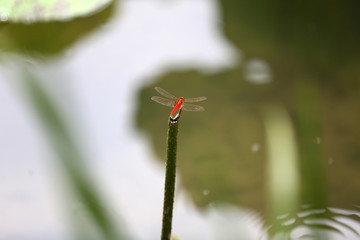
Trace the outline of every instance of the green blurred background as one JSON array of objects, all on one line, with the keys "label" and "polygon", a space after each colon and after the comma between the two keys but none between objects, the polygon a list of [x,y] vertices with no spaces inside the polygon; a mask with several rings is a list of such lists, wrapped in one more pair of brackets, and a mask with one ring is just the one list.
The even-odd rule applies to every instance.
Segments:
[{"label": "green blurred background", "polygon": [[[142,155],[142,161],[156,161],[162,170],[165,158],[167,119],[170,109],[151,101],[150,97],[157,94],[153,86],[158,86],[180,97],[206,96],[205,112],[183,112],[180,120],[178,145],[178,190],[185,193],[187,204],[195,207],[203,222],[211,222],[211,212],[229,217],[224,213],[229,205],[233,212],[251,212],[250,217],[232,220],[231,228],[240,228],[249,222],[263,230],[252,230],[254,235],[239,232],[233,233],[222,222],[205,234],[205,239],[258,239],[264,236],[297,239],[304,235],[306,239],[359,239],[360,141],[360,35],[360,3],[356,1],[276,1],[222,0],[191,3],[183,1],[153,1],[143,4],[134,1],[114,2],[99,8],[97,2],[80,16],[67,10],[72,18],[51,17],[35,14],[30,19],[1,15],[4,22],[0,24],[0,62],[3,72],[21,72],[18,84],[34,107],[64,170],[62,174],[68,179],[75,193],[89,210],[95,225],[102,231],[98,238],[142,238],[134,232],[153,227],[130,218],[127,212],[138,212],[136,204],[128,211],[125,204],[117,206],[122,220],[116,222],[108,211],[113,212],[115,207],[103,193],[92,187],[98,173],[87,170],[89,149],[78,147],[75,137],[86,138],[84,134],[64,123],[85,111],[85,119],[74,121],[87,126],[86,111],[102,115],[104,119],[114,117],[114,122],[98,122],[99,129],[105,126],[115,129],[113,138],[131,131],[144,137],[155,156],[150,153]],[[68,94],[80,99],[82,91],[58,92],[57,87],[64,73],[76,87],[76,65],[88,73],[79,76],[96,82],[95,86],[82,90],[92,92],[86,97],[97,97],[83,109],[80,101],[79,111],[72,109]],[[188,228],[186,210],[173,230],[180,239],[199,239],[185,232],[203,232],[202,227]],[[124,167],[136,157],[123,150],[131,145],[125,138],[114,145],[122,159],[114,169]],[[123,187],[134,192],[134,179],[123,173],[122,183],[112,189]],[[72,64],[71,58],[81,54],[84,48],[99,48],[79,59],[80,65]],[[134,228],[123,227],[118,231],[113,225],[124,225],[120,221],[138,222]],[[230,54],[211,54],[214,48],[225,45]],[[109,40],[96,44],[99,39],[110,39],[112,35],[116,39],[126,39],[117,46]],[[121,130],[117,128],[115,121],[124,118],[127,122]],[[162,181],[157,181],[158,200],[162,197]],[[143,239],[156,239],[156,233],[149,230]],[[117,94],[124,96],[132,92],[125,102],[113,97]],[[50,67],[56,79],[44,79]],[[204,26],[212,26],[214,35],[205,34]],[[63,113],[56,103],[59,97],[62,106],[71,114]],[[213,46],[206,40],[211,37],[220,39]],[[119,199],[130,201],[125,190]],[[139,166],[132,168],[134,176],[140,173]],[[146,187],[140,185],[138,191],[146,193]],[[147,25],[140,21],[142,17],[152,23]],[[115,79],[118,83],[108,83],[106,78]],[[97,124],[95,119],[90,126],[88,131]],[[94,134],[95,138],[111,136]],[[130,109],[122,115],[120,109]],[[178,32],[181,38],[171,37]],[[157,173],[159,178],[163,178],[163,172]],[[146,201],[148,194],[140,195]],[[140,177],[136,181],[148,181]],[[220,58],[226,58],[225,65]],[[106,140],[97,140],[109,144]]]}]

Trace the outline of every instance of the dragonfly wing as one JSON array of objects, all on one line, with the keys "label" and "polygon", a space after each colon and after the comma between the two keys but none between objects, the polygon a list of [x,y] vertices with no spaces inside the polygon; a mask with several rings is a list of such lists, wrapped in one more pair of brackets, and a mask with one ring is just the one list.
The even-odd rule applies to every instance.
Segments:
[{"label": "dragonfly wing", "polygon": [[174,107],[174,102],[171,100],[156,96],[153,96],[151,99],[156,102],[163,105],[170,107]]},{"label": "dragonfly wing", "polygon": [[189,98],[185,98],[185,102],[198,102],[203,101],[207,99],[205,96],[200,96],[202,97]]},{"label": "dragonfly wing", "polygon": [[169,93],[163,89],[159,87],[155,87],[155,89],[160,95],[161,93],[161,95],[174,100],[177,100],[177,97]]},{"label": "dragonfly wing", "polygon": [[182,108],[183,110],[188,111],[203,111],[205,110],[204,107],[198,105],[188,104],[184,104]]}]

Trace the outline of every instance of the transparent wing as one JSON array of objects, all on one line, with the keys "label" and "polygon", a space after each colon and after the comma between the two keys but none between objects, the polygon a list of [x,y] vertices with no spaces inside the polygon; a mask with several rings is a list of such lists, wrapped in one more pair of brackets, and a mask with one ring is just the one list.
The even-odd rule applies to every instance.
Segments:
[{"label": "transparent wing", "polygon": [[198,102],[203,101],[207,99],[205,96],[200,96],[202,97],[189,98],[185,98],[185,102]]},{"label": "transparent wing", "polygon": [[183,110],[188,111],[203,111],[205,110],[204,107],[198,105],[188,104],[184,104],[182,108]]},{"label": "transparent wing", "polygon": [[163,96],[164,96],[171,99],[176,100],[177,100],[177,97],[169,93],[163,89],[159,87],[155,87],[155,90]]},{"label": "transparent wing", "polygon": [[163,105],[170,107],[174,107],[174,102],[171,100],[156,96],[153,96],[151,99],[156,102]]}]

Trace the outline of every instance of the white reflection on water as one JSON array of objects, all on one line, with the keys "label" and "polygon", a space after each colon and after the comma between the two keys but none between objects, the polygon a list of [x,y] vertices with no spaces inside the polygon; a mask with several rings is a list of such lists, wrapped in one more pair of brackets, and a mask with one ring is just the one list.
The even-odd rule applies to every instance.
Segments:
[{"label": "white reflection on water", "polygon": [[7,22],[8,21],[8,17],[7,14],[3,13],[0,12],[0,22]]},{"label": "white reflection on water", "polygon": [[269,65],[266,61],[259,59],[249,59],[245,64],[245,72],[244,76],[247,81],[257,84],[264,84],[270,82],[272,79],[272,74],[271,69]]},{"label": "white reflection on water", "polygon": [[258,152],[260,149],[260,144],[256,143],[254,143],[251,147],[251,151],[254,152]]}]

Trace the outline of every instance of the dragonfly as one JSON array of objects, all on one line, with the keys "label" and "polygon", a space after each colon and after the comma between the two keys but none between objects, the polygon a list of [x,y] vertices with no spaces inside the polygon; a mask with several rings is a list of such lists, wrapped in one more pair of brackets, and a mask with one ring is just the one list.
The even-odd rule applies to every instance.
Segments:
[{"label": "dragonfly", "polygon": [[188,98],[181,97],[179,98],[172,94],[159,87],[155,87],[155,90],[160,94],[166,98],[161,97],[157,96],[153,96],[151,99],[156,102],[163,105],[174,108],[173,109],[170,115],[173,115],[178,109],[188,111],[205,111],[204,107],[198,105],[188,104],[190,102],[198,102],[206,100],[207,98],[203,96],[200,97]]}]

